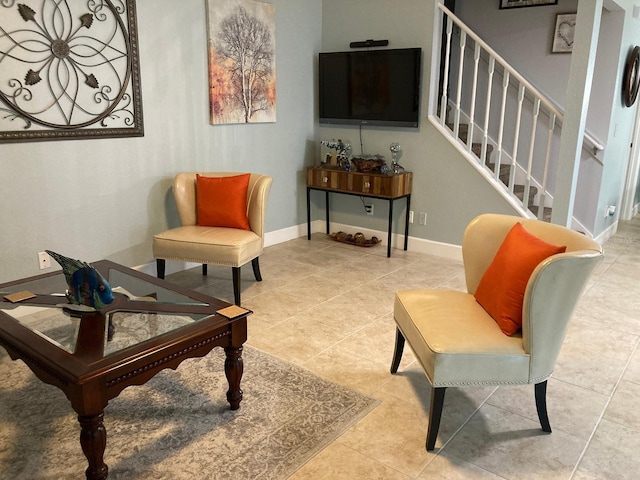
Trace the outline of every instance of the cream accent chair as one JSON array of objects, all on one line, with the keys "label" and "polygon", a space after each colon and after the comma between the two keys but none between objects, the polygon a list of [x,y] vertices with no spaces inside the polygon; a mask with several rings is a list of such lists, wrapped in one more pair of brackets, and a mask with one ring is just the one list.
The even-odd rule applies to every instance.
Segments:
[{"label": "cream accent chair", "polygon": [[[397,325],[395,350],[390,373],[397,373],[406,339],[425,372],[432,387],[426,445],[427,450],[434,450],[447,387],[534,384],[537,413],[543,431],[551,432],[546,407],[546,392],[547,380],[551,375],[563,341],[569,320],[591,273],[603,258],[603,250],[599,244],[583,235],[564,227],[544,222],[503,215],[485,214],[474,219],[465,230],[462,246],[467,292],[447,290],[416,290],[398,291],[395,298],[394,318]],[[528,232],[554,245],[567,245],[566,253],[553,255],[539,264],[528,281],[524,297],[522,331],[510,337],[505,335],[496,323],[476,301],[473,294],[506,235],[516,222],[521,222]]]},{"label": "cream accent chair", "polygon": [[[264,225],[267,201],[272,181],[272,177],[252,173],[250,177],[247,196],[247,214],[251,230],[246,230],[222,227],[209,227],[196,225],[196,172],[176,174],[173,184],[173,193],[182,226],[154,235],[153,241],[153,254],[157,264],[157,277],[164,278],[165,271],[165,260],[172,260],[201,263],[203,276],[207,274],[207,263],[232,267],[234,301],[237,306],[241,304],[241,267],[251,260],[255,279],[262,282],[258,258],[262,254],[264,245]],[[237,175],[242,173],[226,172],[203,172],[200,176],[219,177]]]}]

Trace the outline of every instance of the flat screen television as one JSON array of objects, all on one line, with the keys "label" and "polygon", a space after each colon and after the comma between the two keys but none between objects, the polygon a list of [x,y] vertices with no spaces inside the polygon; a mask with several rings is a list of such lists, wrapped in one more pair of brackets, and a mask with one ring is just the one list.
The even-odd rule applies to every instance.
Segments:
[{"label": "flat screen television", "polygon": [[421,48],[408,48],[324,53],[319,53],[319,120],[321,124],[337,124],[406,127],[418,127],[419,120],[421,64],[422,53]]}]

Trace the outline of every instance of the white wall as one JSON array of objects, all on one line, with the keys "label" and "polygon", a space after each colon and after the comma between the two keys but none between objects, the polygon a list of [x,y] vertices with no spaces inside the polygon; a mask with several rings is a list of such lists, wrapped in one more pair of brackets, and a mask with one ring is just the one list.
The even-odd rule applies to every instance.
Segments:
[{"label": "white wall", "polygon": [[207,46],[205,0],[137,0],[145,134],[144,138],[44,142],[0,145],[0,282],[39,273],[36,253],[48,249],[89,261],[107,258],[133,267],[152,261],[151,240],[153,234],[178,223],[170,192],[170,181],[176,172],[192,170],[254,171],[272,175],[274,179],[267,215],[266,230],[273,231],[305,222],[299,206],[305,191],[300,173],[312,154],[308,148],[308,141],[316,137],[314,118],[314,56],[321,49],[321,0],[273,0],[276,11],[277,123],[270,124],[211,126],[208,119]]},{"label": "white wall", "polygon": [[633,7],[639,3],[634,0],[616,0],[616,5],[625,10],[622,31],[621,51],[616,59],[617,66],[612,113],[607,141],[608,146],[604,159],[604,168],[596,217],[596,231],[605,231],[615,219],[605,215],[607,205],[614,205],[618,207],[616,219],[620,212],[621,200],[623,192],[627,166],[629,162],[630,146],[633,136],[633,131],[636,112],[640,104],[637,100],[632,109],[624,106],[622,95],[622,89],[624,66],[628,53],[633,47],[640,44],[640,18],[632,18]]}]

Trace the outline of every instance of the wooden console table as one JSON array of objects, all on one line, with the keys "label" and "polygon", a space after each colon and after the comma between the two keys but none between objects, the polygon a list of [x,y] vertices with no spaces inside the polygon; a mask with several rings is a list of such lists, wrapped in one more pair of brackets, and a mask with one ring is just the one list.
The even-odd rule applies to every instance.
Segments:
[{"label": "wooden console table", "polygon": [[406,198],[406,207],[404,241],[404,248],[406,252],[408,245],[408,237],[410,202],[412,183],[412,172],[407,172],[397,175],[387,175],[376,173],[353,172],[335,169],[314,167],[308,167],[307,172],[307,231],[309,241],[311,237],[310,201],[310,190],[320,190],[325,192],[326,232],[330,234],[330,209],[329,196],[331,192],[350,195],[389,200],[387,257],[391,256],[391,247],[393,208],[393,202],[398,199]]}]

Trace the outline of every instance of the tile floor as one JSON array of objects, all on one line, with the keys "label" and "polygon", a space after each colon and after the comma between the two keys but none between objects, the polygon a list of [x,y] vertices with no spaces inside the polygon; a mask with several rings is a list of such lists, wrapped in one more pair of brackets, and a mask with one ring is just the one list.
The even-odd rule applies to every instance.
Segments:
[{"label": "tile floor", "polygon": [[[573,479],[577,480],[637,478],[640,467],[640,351],[640,298],[640,218],[620,225],[618,233],[605,246],[605,260],[596,271],[577,308],[548,388],[548,407],[553,434],[542,434],[536,413],[532,386],[514,387],[448,388],[436,450],[428,454],[424,448],[430,387],[408,347],[397,375],[389,374],[395,331],[392,315],[394,290],[420,287],[465,289],[461,262],[395,249],[387,259],[385,247],[359,248],[330,241],[324,234],[315,234],[310,242],[304,237],[267,248],[260,260],[263,282],[254,282],[251,267],[243,268],[243,305],[255,311],[249,321],[249,345],[300,365],[325,378],[350,387],[382,401],[379,406],[295,473],[292,480],[349,479]],[[233,297],[229,269],[209,267],[209,277],[202,277],[198,268],[171,275],[170,280],[230,301]]]}]

